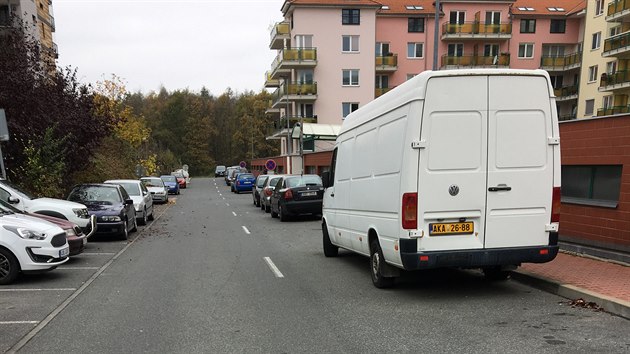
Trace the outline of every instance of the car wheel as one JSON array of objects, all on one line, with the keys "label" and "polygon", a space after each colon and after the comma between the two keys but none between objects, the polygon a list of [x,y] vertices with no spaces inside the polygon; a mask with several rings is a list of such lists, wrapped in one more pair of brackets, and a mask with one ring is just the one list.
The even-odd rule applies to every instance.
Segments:
[{"label": "car wheel", "polygon": [[136,232],[138,230],[137,226],[137,222],[135,218],[133,218],[133,226],[131,230],[132,232]]},{"label": "car wheel", "polygon": [[388,288],[393,286],[395,278],[391,277],[384,277],[383,272],[384,262],[385,262],[382,251],[377,239],[376,238],[371,242],[370,253],[370,264],[371,276],[374,286],[378,288]]},{"label": "car wheel", "polygon": [[288,216],[286,211],[283,206],[279,204],[278,207],[279,213],[279,217],[282,222],[288,221]]},{"label": "car wheel", "polygon": [[331,241],[330,242],[329,234],[327,229],[327,225],[324,221],[322,224],[323,243],[323,247],[324,255],[327,257],[337,257],[339,248],[337,246],[333,245]]},{"label": "car wheel", "polygon": [[278,217],[278,213],[277,213],[272,209],[274,208],[270,206],[270,210],[271,216],[272,218],[276,218]]},{"label": "car wheel", "polygon": [[129,237],[128,222],[126,219],[123,224],[123,230],[121,234],[121,238],[124,240],[128,240]]},{"label": "car wheel", "polygon": [[147,219],[151,221],[155,220],[154,219],[154,212],[153,207],[150,215],[149,215]]},{"label": "car wheel", "polygon": [[486,267],[482,269],[484,274],[485,278],[492,281],[504,281],[508,279],[511,273],[510,271],[506,270],[502,270],[501,267]]},{"label": "car wheel", "polygon": [[270,213],[271,211],[271,206],[269,205],[265,205],[265,211],[266,213]]},{"label": "car wheel", "polygon": [[9,251],[5,249],[0,247],[0,285],[4,285],[12,283],[18,276],[20,272],[20,268],[19,263],[15,256]]},{"label": "car wheel", "polygon": [[140,225],[146,225],[147,223],[148,218],[146,208],[145,210],[144,208],[142,217],[140,221]]}]

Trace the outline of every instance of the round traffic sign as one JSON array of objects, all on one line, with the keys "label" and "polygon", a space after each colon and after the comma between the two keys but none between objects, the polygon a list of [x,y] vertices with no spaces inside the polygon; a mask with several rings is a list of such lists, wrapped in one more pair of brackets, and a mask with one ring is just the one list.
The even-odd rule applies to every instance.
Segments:
[{"label": "round traffic sign", "polygon": [[270,171],[271,171],[275,170],[276,166],[276,164],[274,160],[272,159],[268,159],[265,164],[266,169]]},{"label": "round traffic sign", "polygon": [[245,161],[241,161],[239,164],[239,165],[241,168],[245,168],[247,166]]}]

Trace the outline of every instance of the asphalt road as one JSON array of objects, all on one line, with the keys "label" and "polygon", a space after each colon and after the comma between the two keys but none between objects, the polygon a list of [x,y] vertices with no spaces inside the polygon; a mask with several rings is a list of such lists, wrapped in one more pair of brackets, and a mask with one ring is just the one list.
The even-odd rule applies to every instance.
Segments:
[{"label": "asphalt road", "polygon": [[133,243],[100,241],[89,244],[88,255],[81,255],[68,265],[78,269],[60,270],[24,279],[12,288],[32,289],[50,287],[50,291],[0,292],[0,350],[15,350],[26,353],[136,353],[319,352],[440,352],[529,353],[533,352],[626,353],[630,351],[630,321],[606,313],[580,308],[571,308],[565,299],[531,288],[512,280],[496,283],[487,281],[476,271],[442,270],[405,275],[392,290],[378,290],[371,283],[367,259],[341,250],[339,258],[325,258],[322,254],[320,220],[306,217],[283,223],[253,206],[251,194],[231,194],[222,179],[196,178],[175,202],[161,207],[154,223],[142,229]]}]

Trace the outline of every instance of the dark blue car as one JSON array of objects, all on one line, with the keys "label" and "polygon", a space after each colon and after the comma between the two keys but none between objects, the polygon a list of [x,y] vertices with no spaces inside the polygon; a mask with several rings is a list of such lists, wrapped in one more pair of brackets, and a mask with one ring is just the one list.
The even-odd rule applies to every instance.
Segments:
[{"label": "dark blue car", "polygon": [[254,185],[256,179],[252,173],[240,173],[235,176],[234,184],[233,182],[232,187],[232,191],[238,194],[238,193],[247,191],[251,192]]},{"label": "dark blue car", "polygon": [[168,193],[171,194],[175,194],[179,195],[180,193],[180,189],[179,184],[176,177],[171,175],[162,175],[160,177],[164,183],[168,188]]}]

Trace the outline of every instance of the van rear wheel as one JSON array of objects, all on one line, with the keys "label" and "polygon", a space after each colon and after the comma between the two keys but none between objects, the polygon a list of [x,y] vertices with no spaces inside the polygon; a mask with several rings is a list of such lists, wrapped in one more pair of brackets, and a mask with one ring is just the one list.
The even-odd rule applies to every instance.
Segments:
[{"label": "van rear wheel", "polygon": [[323,247],[324,255],[327,257],[335,257],[339,254],[338,253],[339,248],[333,244],[330,240],[329,235],[327,228],[327,226],[325,222],[323,222],[322,225],[323,243]]},{"label": "van rear wheel", "polygon": [[378,288],[389,288],[393,286],[395,278],[391,277],[385,277],[383,274],[383,269],[386,265],[383,263],[385,262],[382,251],[377,239],[376,238],[372,241],[370,249],[371,253],[370,258],[370,262],[371,276],[374,286]]}]

